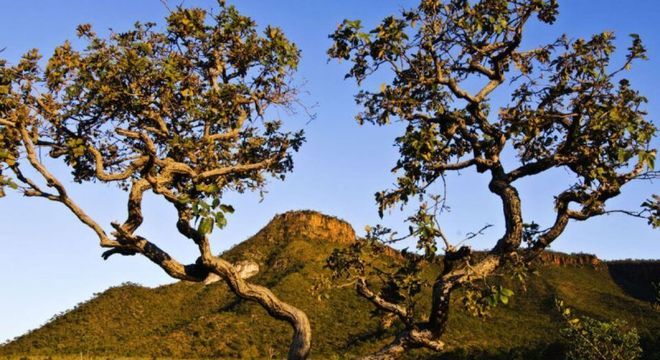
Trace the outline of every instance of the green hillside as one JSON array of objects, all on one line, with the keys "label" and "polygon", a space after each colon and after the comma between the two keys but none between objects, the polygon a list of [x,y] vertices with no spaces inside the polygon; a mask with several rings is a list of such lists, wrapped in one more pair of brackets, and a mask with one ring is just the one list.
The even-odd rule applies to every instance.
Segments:
[{"label": "green hillside", "polygon": [[[208,285],[181,282],[152,289],[133,284],[111,288],[39,328],[0,347],[0,359],[25,356],[35,358],[66,355],[107,358],[126,357],[159,358],[282,358],[287,349],[290,333],[288,325],[270,318],[258,305],[237,299],[221,281]],[[530,277],[526,292],[512,284],[516,294],[508,306],[498,308],[487,321],[471,317],[461,310],[458,300],[451,317],[447,339],[452,350],[442,359],[473,358],[561,358],[558,330],[562,325],[559,314],[553,309],[553,299],[558,295],[569,306],[580,313],[600,319],[623,319],[637,327],[642,336],[646,359],[660,359],[660,313],[649,303],[627,294],[613,279],[607,267],[568,261],[563,265],[540,265],[539,275]],[[347,358],[375,350],[390,340],[394,329],[382,329],[378,318],[370,316],[371,307],[349,287],[330,290],[328,299],[319,300],[311,289],[319,275],[328,274],[323,268],[324,260],[334,248],[354,241],[355,235],[349,224],[337,219],[307,211],[279,215],[254,236],[227,252],[225,256],[233,261],[252,260],[259,264],[260,272],[250,280],[268,286],[284,300],[302,309],[309,315],[314,333],[312,359]],[[427,352],[409,353],[410,358],[431,357]],[[439,269],[428,268],[430,276]],[[571,258],[566,255],[553,254],[558,257]]]}]

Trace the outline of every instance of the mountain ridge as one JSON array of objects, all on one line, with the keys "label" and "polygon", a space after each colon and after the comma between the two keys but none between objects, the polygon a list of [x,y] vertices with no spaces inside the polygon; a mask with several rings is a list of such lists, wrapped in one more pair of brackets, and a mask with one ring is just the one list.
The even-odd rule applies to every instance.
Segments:
[{"label": "mountain ridge", "polygon": [[[271,318],[256,304],[239,299],[221,282],[208,285],[180,282],[150,289],[132,284],[111,288],[40,327],[0,347],[0,356],[46,356],[84,353],[93,356],[161,357],[176,358],[277,358],[285,354],[290,332],[289,326]],[[492,319],[485,321],[471,317],[462,311],[458,298],[452,311],[447,338],[451,351],[444,358],[451,359],[456,354],[481,354],[479,358],[515,358],[511,353],[529,357],[541,353],[549,359],[562,351],[556,331],[561,327],[561,320],[550,305],[556,295],[580,313],[602,319],[622,318],[640,329],[647,353],[660,355],[657,336],[660,331],[660,313],[638,296],[630,296],[615,280],[604,262],[591,255],[570,255],[549,252],[540,268],[541,275],[529,279],[526,292],[515,284],[510,284],[516,293],[510,306],[495,309]],[[254,235],[223,253],[223,257],[233,262],[253,261],[259,265],[259,271],[249,280],[270,288],[285,301],[301,308],[310,316],[314,335],[312,358],[351,357],[373,351],[389,341],[394,332],[370,314],[371,306],[350,288],[328,289],[326,299],[319,301],[312,287],[329,272],[323,269],[327,256],[334,248],[348,245],[357,240],[353,227],[344,220],[309,210],[301,210],[277,215]],[[439,269],[429,266],[427,275],[430,280]],[[413,352],[412,358],[433,356],[423,352]],[[428,307],[427,297],[422,296],[419,303],[422,308]],[[512,334],[503,331],[513,326],[517,330]]]}]

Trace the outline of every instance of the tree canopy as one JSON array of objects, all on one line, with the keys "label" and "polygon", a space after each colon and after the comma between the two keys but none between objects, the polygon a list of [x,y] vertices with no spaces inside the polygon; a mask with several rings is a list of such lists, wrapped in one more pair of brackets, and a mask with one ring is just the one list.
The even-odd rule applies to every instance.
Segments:
[{"label": "tree canopy", "polygon": [[[202,281],[210,271],[219,274],[239,296],[258,301],[274,316],[289,321],[296,331],[290,358],[305,357],[309,350],[309,323],[303,312],[279,300],[269,289],[246,283],[230,263],[211,254],[208,234],[226,224],[225,214],[234,210],[222,201],[223,194],[230,191],[262,190],[269,178],[283,178],[293,167],[291,154],[299,149],[304,140],[303,131],[285,131],[281,120],[272,116],[274,107],[289,109],[297,103],[297,91],[293,77],[301,53],[277,27],[267,27],[261,33],[253,20],[219,0],[219,11],[213,14],[199,8],[177,8],[168,15],[166,28],[162,31],[153,23],[136,23],[130,31],[112,33],[106,38],[97,35],[90,24],[79,25],[76,31],[86,46],[78,50],[68,41],[56,49],[43,68],[37,49],[27,52],[16,66],[0,59],[0,190],[12,188],[29,197],[39,197],[62,203],[97,234],[102,247],[109,248],[102,256],[143,254],[176,279]],[[200,257],[195,264],[183,265],[150,241],[136,233],[143,222],[141,206],[143,195],[149,191],[161,196],[177,210],[177,229],[199,247]],[[126,221],[112,223],[113,231],[109,234],[69,197],[65,184],[50,170],[57,162],[67,165],[76,183],[98,182],[115,184],[128,192]]]},{"label": "tree canopy", "polygon": [[[659,177],[654,168],[656,127],[647,117],[644,98],[624,75],[640,60],[646,59],[646,50],[639,36],[632,33],[630,44],[620,62],[615,55],[615,35],[607,31],[585,39],[562,36],[552,42],[528,48],[523,39],[530,20],[551,26],[560,12],[557,0],[419,0],[420,5],[384,19],[372,29],[365,29],[360,20],[345,20],[331,36],[330,58],[349,62],[348,77],[364,88],[354,97],[361,108],[356,120],[361,124],[387,125],[396,122],[404,124],[404,132],[394,140],[400,156],[393,169],[397,184],[376,194],[379,215],[408,204],[415,208],[406,220],[409,232],[401,236],[383,226],[368,227],[366,239],[337,250],[326,261],[335,279],[352,279],[359,294],[375,305],[379,314],[397,319],[401,326],[398,336],[372,358],[392,358],[413,347],[442,351],[452,294],[461,288],[463,304],[475,315],[485,315],[491,307],[508,302],[513,292],[491,279],[505,275],[524,280],[528,264],[563,233],[571,220],[584,221],[597,216],[620,213],[644,219],[654,227],[660,226],[660,197],[653,195],[638,210],[609,208],[608,201],[620,195],[626,183]],[[8,191],[61,203],[95,233],[105,251],[102,256],[142,254],[175,279],[202,282],[211,272],[220,276],[237,296],[260,303],[271,316],[289,323],[294,331],[288,358],[307,358],[311,344],[311,328],[306,313],[280,299],[267,288],[247,282],[231,262],[211,253],[210,235],[215,228],[223,228],[233,207],[223,200],[227,192],[263,191],[270,179],[283,179],[293,168],[292,154],[299,150],[305,140],[303,131],[291,131],[276,115],[278,109],[292,110],[298,103],[298,89],[294,79],[301,53],[279,28],[268,26],[261,30],[254,21],[218,0],[219,11],[179,7],[169,13],[164,29],[153,23],[137,23],[129,30],[100,37],[88,23],[77,27],[81,48],[65,41],[44,63],[37,49],[27,52],[16,65],[0,59],[0,198]],[[447,237],[441,226],[447,206],[445,175],[457,171],[482,173],[489,177],[488,190],[501,201],[505,231],[487,252],[480,253]],[[143,196],[151,191],[176,210],[176,230],[197,247],[200,256],[193,264],[183,264],[141,234]],[[88,215],[69,194],[69,179],[80,184],[96,183],[114,184],[127,193],[127,215],[108,229]],[[523,212],[517,184],[555,169],[565,169],[572,183],[554,196],[555,220],[543,227]],[[415,239],[417,251],[405,251],[383,269],[373,255],[404,239]],[[431,312],[421,314],[418,301],[424,287],[431,288]],[[422,275],[423,264],[441,264],[442,272],[430,281]],[[376,89],[364,84],[383,74],[390,79]],[[493,102],[495,91],[510,93],[508,103]]]},{"label": "tree canopy", "polygon": [[[350,62],[347,77],[361,83],[379,73],[391,78],[377,89],[364,88],[354,97],[363,110],[357,115],[357,122],[384,125],[402,121],[406,131],[394,141],[400,155],[393,171],[397,176],[396,187],[375,194],[381,216],[391,208],[411,202],[420,206],[408,219],[409,233],[399,238],[389,229],[379,226],[368,229],[368,241],[347,251],[338,251],[328,260],[337,277],[357,277],[357,290],[383,313],[395,314],[405,327],[399,337],[378,355],[385,357],[419,346],[441,351],[445,345],[440,339],[447,321],[450,293],[458,288],[467,289],[466,304],[478,314],[498,302],[507,302],[512,292],[481,281],[508,264],[525,264],[557,239],[571,219],[580,221],[616,211],[647,219],[652,226],[658,226],[659,205],[657,196],[644,203],[641,211],[607,209],[606,201],[619,195],[624,185],[636,179],[651,179],[658,176],[653,169],[656,152],[650,144],[658,129],[646,118],[645,99],[624,76],[636,61],[646,59],[646,49],[635,33],[622,63],[613,62],[615,34],[607,31],[585,39],[572,39],[565,35],[553,42],[526,49],[522,45],[526,24],[533,19],[552,25],[558,14],[557,0],[422,0],[417,7],[386,18],[373,29],[364,29],[360,20],[345,20],[333,34],[329,57]],[[489,191],[501,199],[506,231],[486,255],[477,257],[468,246],[457,246],[442,232],[441,215],[446,208],[444,182],[446,173],[468,169],[490,174]],[[568,170],[575,182],[555,197],[556,220],[545,229],[523,215],[516,181],[542,173],[558,167]],[[384,273],[370,265],[368,252],[404,238],[414,238],[422,255],[409,254],[404,264]],[[432,310],[429,315],[416,314],[415,299],[421,286],[433,286]],[[419,275],[422,261],[443,262],[444,272],[429,285]],[[511,93],[507,104],[493,104],[490,99],[496,88]],[[383,277],[381,284],[367,284],[365,274],[376,271]],[[516,158],[503,160],[510,149]],[[439,247],[444,251],[443,261],[438,258]]]}]

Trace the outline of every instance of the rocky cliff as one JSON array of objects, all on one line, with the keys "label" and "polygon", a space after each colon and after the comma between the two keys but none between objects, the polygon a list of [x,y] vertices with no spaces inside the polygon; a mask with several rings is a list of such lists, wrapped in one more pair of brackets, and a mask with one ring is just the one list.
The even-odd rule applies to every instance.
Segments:
[{"label": "rocky cliff", "polygon": [[318,212],[309,210],[303,210],[301,211],[292,211],[281,214],[274,217],[266,228],[277,228],[281,231],[280,235],[285,239],[292,235],[316,238],[326,239],[331,242],[346,245],[356,241],[356,235],[352,226],[347,222],[338,218],[322,214]]},{"label": "rocky cliff", "polygon": [[596,269],[603,269],[606,267],[604,263],[594,255],[581,253],[577,254],[567,254],[549,251],[546,251],[539,255],[539,260],[541,263],[559,266],[582,266],[592,267]]}]

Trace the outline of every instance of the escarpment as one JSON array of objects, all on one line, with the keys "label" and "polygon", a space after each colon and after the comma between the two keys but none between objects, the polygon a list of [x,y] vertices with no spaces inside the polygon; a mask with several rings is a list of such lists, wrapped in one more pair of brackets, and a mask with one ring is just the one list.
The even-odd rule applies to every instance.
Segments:
[{"label": "escarpment", "polygon": [[330,254],[317,250],[324,247],[341,247],[349,245],[356,241],[356,234],[352,226],[346,221],[314,211],[305,210],[301,211],[292,211],[277,215],[263,228],[247,240],[237,245],[222,256],[235,263],[242,261],[252,261],[258,264],[261,272],[271,270],[280,271],[284,269],[291,270],[305,260],[313,259],[323,261]]},{"label": "escarpment", "polygon": [[603,269],[606,267],[604,263],[594,255],[590,254],[569,254],[547,251],[539,255],[538,259],[542,264],[546,264],[558,266],[583,266],[592,267],[596,269]]},{"label": "escarpment", "polygon": [[336,217],[330,216],[315,211],[307,210],[303,211],[292,211],[281,214],[274,217],[264,230],[270,228],[274,228],[280,231],[283,239],[292,236],[299,236],[314,239],[322,239],[329,242],[347,246],[356,240],[356,235],[352,226],[347,222]]}]

